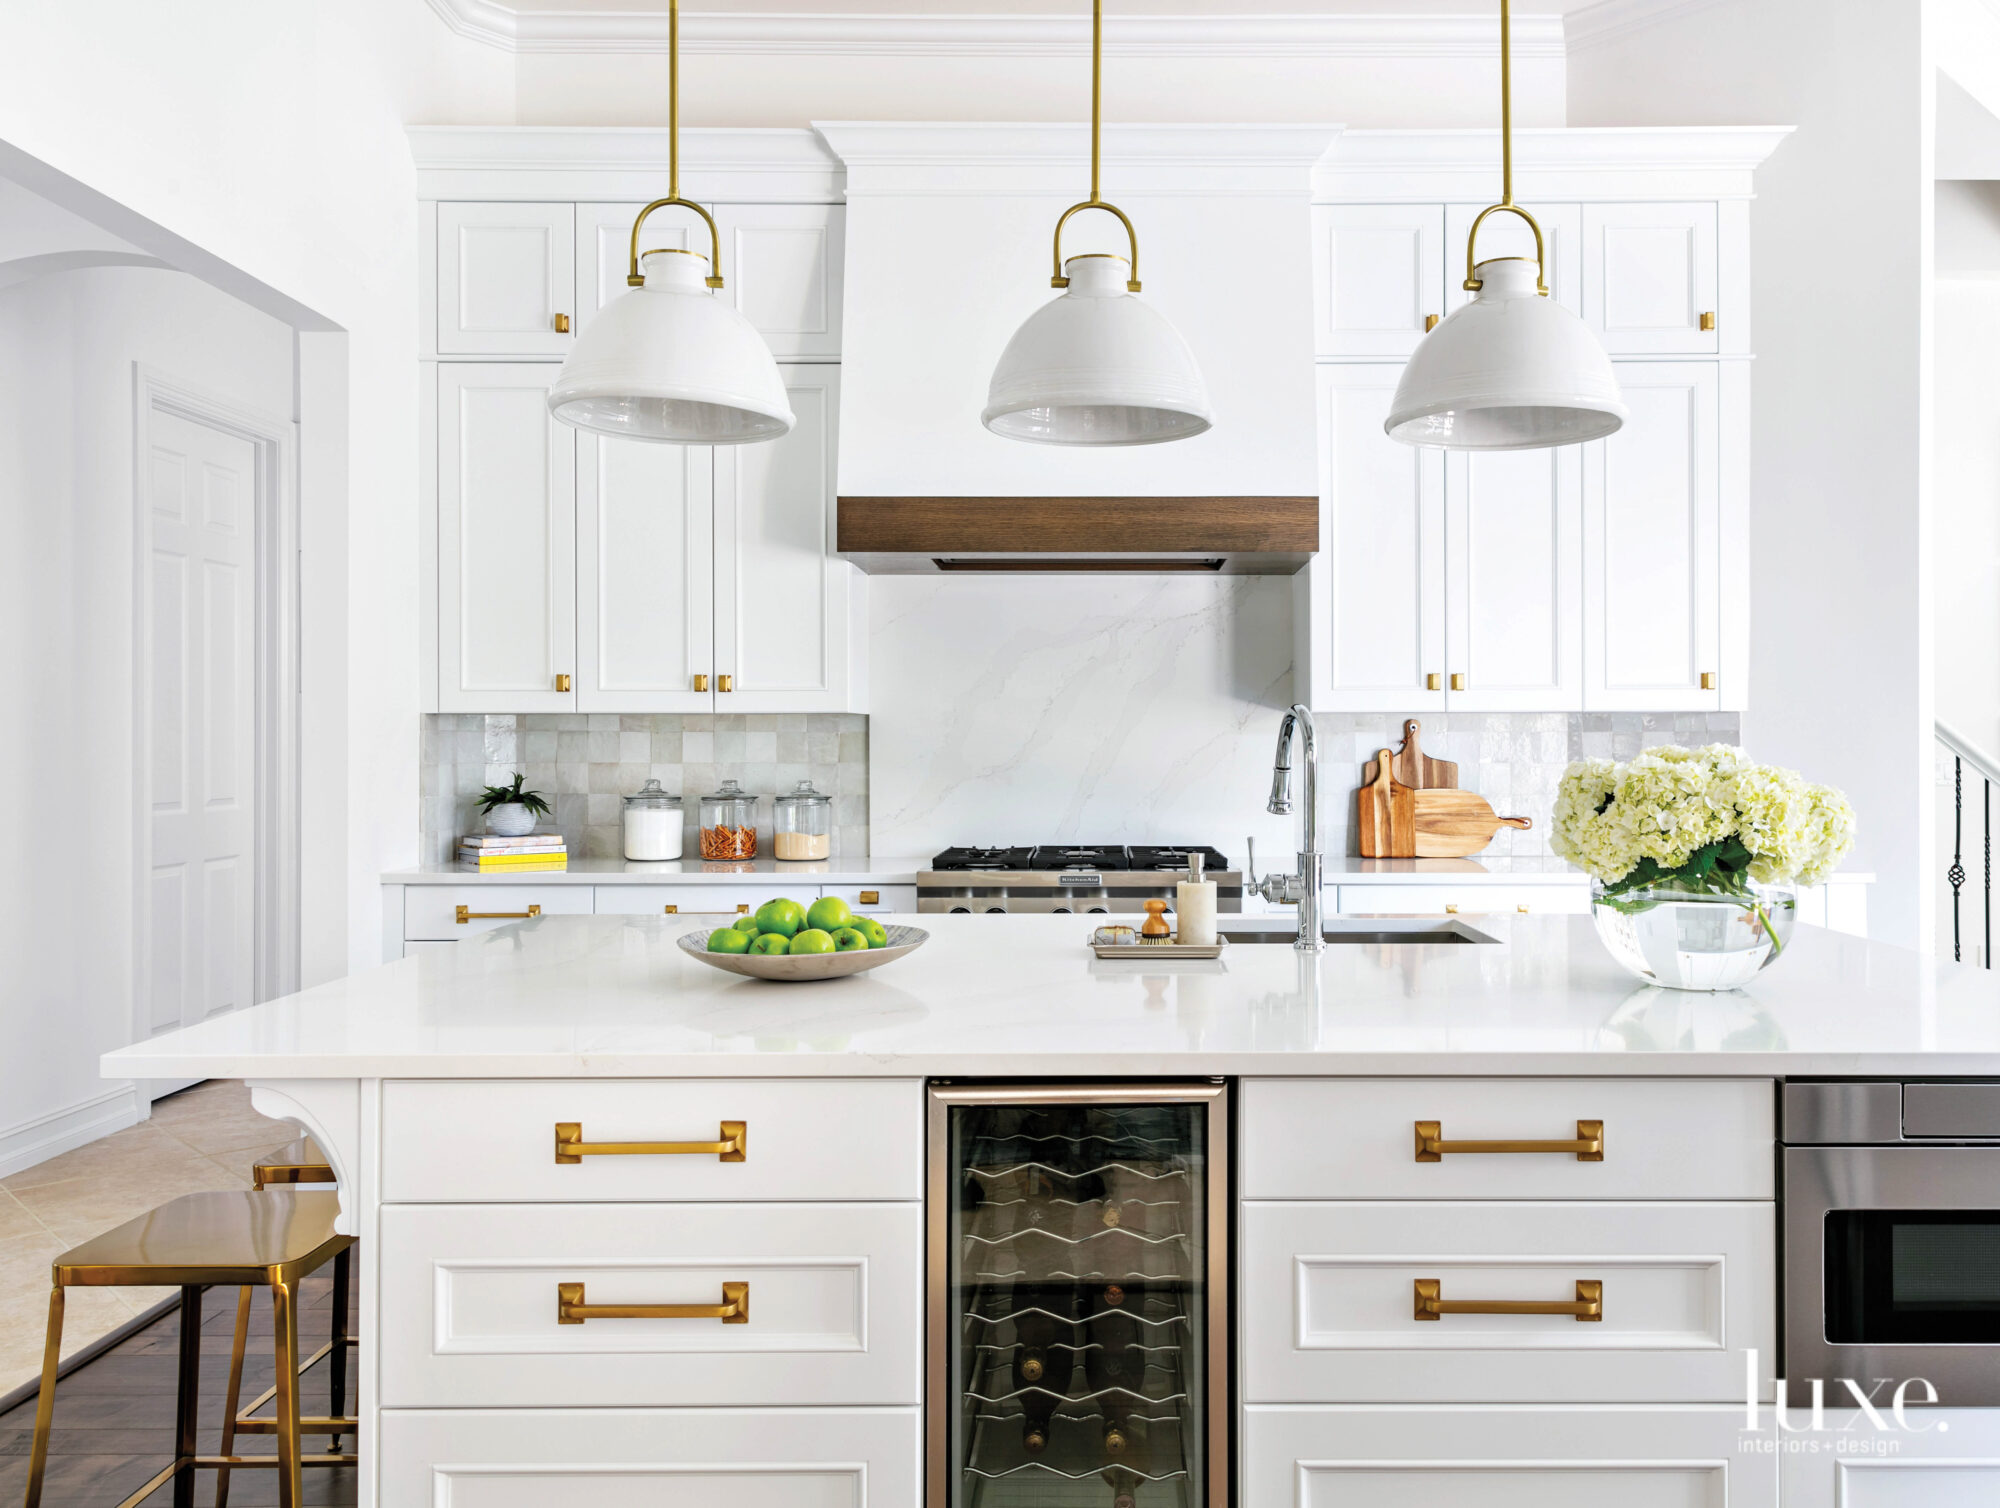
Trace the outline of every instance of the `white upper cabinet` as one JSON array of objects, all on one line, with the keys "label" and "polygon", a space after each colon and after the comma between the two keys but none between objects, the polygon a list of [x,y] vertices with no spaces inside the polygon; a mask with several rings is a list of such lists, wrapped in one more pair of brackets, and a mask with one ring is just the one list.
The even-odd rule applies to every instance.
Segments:
[{"label": "white upper cabinet", "polygon": [[1616,371],[1631,416],[1616,434],[1583,447],[1584,524],[1585,705],[1595,710],[1716,710],[1725,705],[1720,670],[1720,547],[1719,372],[1712,362],[1620,362]]},{"label": "white upper cabinet", "polygon": [[[1545,254],[1545,277],[1552,298],[1577,313],[1582,313],[1582,206],[1575,204],[1536,204],[1525,206],[1542,228]],[[1463,288],[1466,244],[1473,222],[1485,204],[1451,204],[1445,209],[1445,243],[1448,255],[1445,267],[1446,311],[1455,309],[1475,296]],[[1488,216],[1480,231],[1477,255],[1481,260],[1504,257],[1534,258],[1536,250],[1534,232],[1520,216],[1503,212]]]},{"label": "white upper cabinet", "polygon": [[1305,634],[1299,650],[1313,706],[1328,709],[1424,711],[1444,708],[1446,588],[1444,567],[1445,457],[1436,449],[1410,447],[1389,439],[1381,428],[1402,369],[1391,363],[1322,366],[1318,373],[1323,461],[1320,553],[1297,579],[1311,600],[1294,614]]},{"label": "white upper cabinet", "polygon": [[839,205],[719,205],[716,210],[726,288],[735,305],[764,338],[778,359],[837,360],[840,355],[845,209]]},{"label": "white upper cabinet", "polygon": [[573,205],[565,203],[447,203],[437,205],[437,351],[442,355],[563,356],[574,338],[566,330],[575,312]]},{"label": "white upper cabinet", "polygon": [[437,509],[439,710],[473,712],[566,711],[576,706],[570,680],[575,668],[575,431],[551,418],[545,397],[557,367],[549,363],[455,363],[437,368]]},{"label": "white upper cabinet", "polygon": [[1582,313],[1613,355],[1712,354],[1718,350],[1717,205],[1713,202],[1586,205],[1583,212],[1584,268]]},{"label": "white upper cabinet", "polygon": [[1582,456],[1575,448],[1450,454],[1446,461],[1445,559],[1447,707],[1459,711],[1578,711],[1583,705],[1581,552]]},{"label": "white upper cabinet", "polygon": [[1437,204],[1382,205],[1316,205],[1313,211],[1316,347],[1323,357],[1407,356],[1426,333],[1426,320],[1446,313],[1444,212]]},{"label": "white upper cabinet", "polygon": [[854,568],[832,556],[839,368],[829,365],[801,365],[783,369],[797,424],[788,435],[772,443],[721,448],[716,452],[715,595],[717,710],[742,712],[850,710],[850,657],[866,649],[849,630]]},{"label": "white upper cabinet", "polygon": [[710,447],[647,443],[577,432],[577,537],[578,709],[582,711],[705,712],[711,709],[713,666],[713,482],[716,452]]}]

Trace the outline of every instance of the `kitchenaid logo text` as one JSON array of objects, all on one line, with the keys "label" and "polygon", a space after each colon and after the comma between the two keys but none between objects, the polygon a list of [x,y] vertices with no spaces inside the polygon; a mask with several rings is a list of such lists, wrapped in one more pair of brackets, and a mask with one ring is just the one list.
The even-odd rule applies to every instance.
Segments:
[{"label": "kitchenaid logo text", "polygon": [[[1761,1434],[1763,1405],[1759,1403],[1759,1351],[1746,1351],[1744,1434],[1739,1437],[1739,1453],[1824,1453],[1885,1456],[1899,1453],[1904,1435],[1949,1431],[1948,1421],[1908,1413],[1909,1405],[1938,1405],[1940,1395],[1926,1378],[1830,1379],[1834,1386],[1829,1397],[1828,1379],[1811,1379],[1809,1403],[1796,1403],[1788,1397],[1788,1380],[1776,1379],[1771,1434]],[[1830,1428],[1827,1409],[1854,1412]],[[1795,1422],[1790,1415],[1796,1407],[1805,1417]]]}]

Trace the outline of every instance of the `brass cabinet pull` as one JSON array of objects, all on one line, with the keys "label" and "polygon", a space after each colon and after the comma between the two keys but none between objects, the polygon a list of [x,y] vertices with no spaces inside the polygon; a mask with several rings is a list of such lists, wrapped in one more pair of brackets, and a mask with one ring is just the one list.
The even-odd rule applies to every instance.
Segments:
[{"label": "brass cabinet pull", "polygon": [[571,689],[571,676],[567,674],[557,674],[555,678],[555,690],[559,693],[568,693]]},{"label": "brass cabinet pull", "polygon": [[629,1304],[588,1305],[585,1301],[585,1285],[581,1283],[558,1283],[557,1320],[558,1324],[581,1324],[592,1319],[717,1319],[726,1324],[747,1324],[749,1317],[749,1286],[747,1282],[723,1282],[722,1303],[709,1305],[651,1305]]},{"label": "brass cabinet pull", "polygon": [[679,908],[674,904],[665,904],[663,907],[663,914],[670,915],[677,914]]},{"label": "brass cabinet pull", "polygon": [[703,673],[693,675],[693,690],[698,693],[708,691],[708,676]]},{"label": "brass cabinet pull", "polygon": [[745,915],[750,914],[751,909],[749,905],[745,904],[738,904],[735,912],[739,915]]},{"label": "brass cabinet pull", "polygon": [[1418,1321],[1437,1321],[1447,1314],[1569,1315],[1579,1322],[1601,1322],[1603,1315],[1603,1283],[1597,1280],[1576,1280],[1575,1301],[1445,1300],[1441,1297],[1441,1281],[1433,1279],[1415,1279],[1414,1284],[1414,1319]]},{"label": "brass cabinet pull", "polygon": [[1699,317],[1699,327],[1702,332],[1713,332],[1716,328],[1716,315],[1714,311],[1702,311]]},{"label": "brass cabinet pull", "polygon": [[1433,313],[1424,315],[1424,329],[1427,334],[1436,328],[1441,321],[1441,316]]},{"label": "brass cabinet pull", "polygon": [[580,1123],[556,1123],[554,1127],[554,1156],[556,1164],[577,1165],[586,1155],[716,1155],[721,1162],[744,1162],[747,1156],[747,1122],[722,1120],[717,1142],[614,1142],[584,1143]]},{"label": "brass cabinet pull", "polygon": [[1700,673],[1700,688],[1704,690],[1716,690],[1716,674],[1710,671]]},{"label": "brass cabinet pull", "polygon": [[558,333],[569,333],[571,325],[570,316],[566,313],[558,312],[553,317],[553,328]]},{"label": "brass cabinet pull", "polygon": [[1466,689],[1466,676],[1462,673],[1453,673],[1450,677],[1449,689],[1453,691],[1462,691]]},{"label": "brass cabinet pull", "polygon": [[1415,1162],[1439,1162],[1445,1154],[1574,1154],[1578,1162],[1600,1162],[1604,1160],[1604,1124],[1598,1120],[1577,1120],[1575,1140],[1475,1140],[1449,1141],[1442,1139],[1441,1124],[1435,1121],[1415,1121]]},{"label": "brass cabinet pull", "polygon": [[1441,689],[1441,676],[1437,673],[1427,673],[1425,679],[1425,690],[1436,691]]},{"label": "brass cabinet pull", "polygon": [[455,907],[455,919],[457,924],[463,925],[471,920],[486,919],[513,920],[536,918],[541,914],[541,905],[532,903],[525,910],[514,912],[472,912],[467,905],[460,904]]},{"label": "brass cabinet pull", "polygon": [[862,890],[859,894],[858,899],[859,903],[865,905],[873,905],[880,904],[880,896],[878,891],[872,890]]},{"label": "brass cabinet pull", "polygon": [[733,691],[732,675],[724,673],[717,676],[717,688],[720,693],[729,693]]}]

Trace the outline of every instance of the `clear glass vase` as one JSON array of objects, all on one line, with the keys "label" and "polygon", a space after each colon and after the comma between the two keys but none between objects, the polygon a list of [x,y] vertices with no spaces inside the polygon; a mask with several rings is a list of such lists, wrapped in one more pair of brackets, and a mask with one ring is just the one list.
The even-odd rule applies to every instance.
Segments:
[{"label": "clear glass vase", "polygon": [[1629,971],[1652,984],[1692,991],[1722,991],[1738,988],[1783,955],[1791,940],[1797,913],[1797,891],[1790,885],[1751,885],[1746,895],[1730,895],[1666,885],[1607,896],[1601,882],[1592,882],[1592,910],[1597,932],[1612,956]]}]

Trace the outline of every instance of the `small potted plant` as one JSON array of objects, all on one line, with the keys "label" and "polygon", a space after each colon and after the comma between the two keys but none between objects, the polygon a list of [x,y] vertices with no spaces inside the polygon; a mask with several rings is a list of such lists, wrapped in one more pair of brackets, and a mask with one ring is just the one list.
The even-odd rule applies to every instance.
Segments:
[{"label": "small potted plant", "polygon": [[525,776],[517,771],[510,785],[486,786],[481,793],[480,803],[488,833],[500,836],[521,836],[533,831],[538,817],[550,815],[550,807],[541,793],[523,789]]}]

